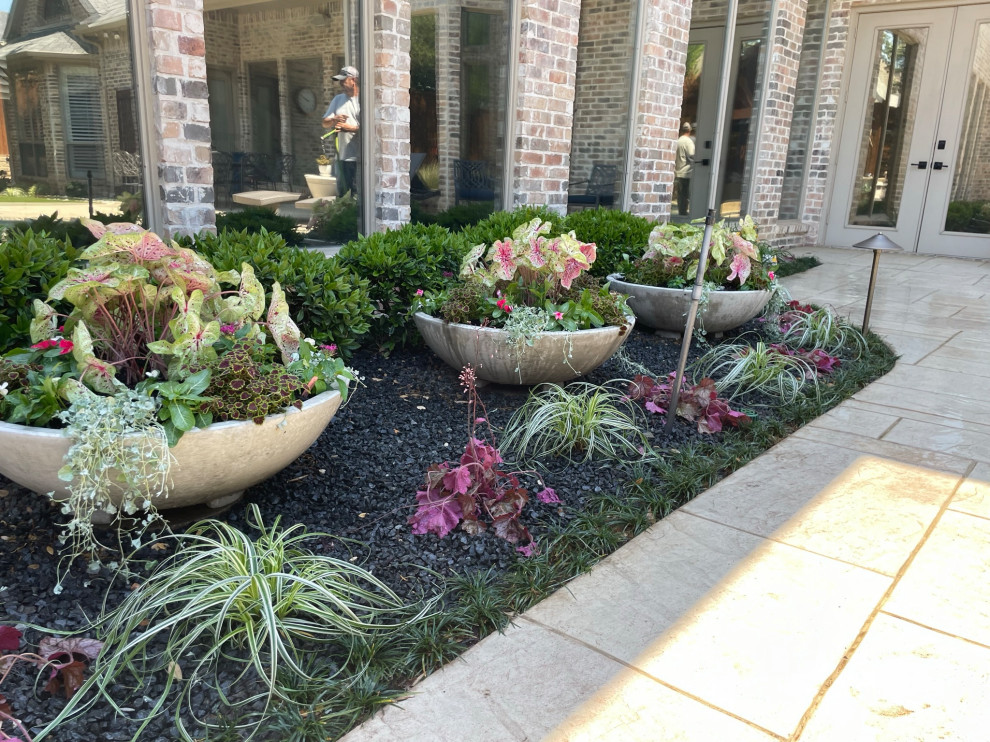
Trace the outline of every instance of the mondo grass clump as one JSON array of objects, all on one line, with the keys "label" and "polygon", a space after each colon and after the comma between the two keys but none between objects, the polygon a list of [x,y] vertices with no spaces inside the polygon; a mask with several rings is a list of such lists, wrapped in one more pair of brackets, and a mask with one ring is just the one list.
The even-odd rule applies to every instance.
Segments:
[{"label": "mondo grass clump", "polygon": [[[185,534],[172,536],[177,550],[116,608],[102,616],[95,625],[103,646],[89,679],[41,734],[47,734],[99,701],[109,703],[118,714],[127,715],[118,700],[129,680],[137,685],[127,691],[147,694],[147,677],[160,678],[162,688],[132,739],[138,741],[151,720],[171,705],[177,731],[184,742],[196,739],[186,725],[194,713],[192,701],[207,689],[216,695],[228,718],[235,717],[243,739],[252,739],[275,706],[283,710],[311,702],[316,687],[333,687],[339,696],[361,679],[376,660],[376,649],[388,637],[429,616],[433,603],[407,604],[381,581],[355,563],[312,552],[303,543],[333,536],[308,531],[300,524],[280,530],[278,518],[270,528],[263,523],[258,506],[252,504],[248,520],[259,530],[256,539],[221,521],[202,521]],[[217,670],[221,660],[227,672],[223,681]],[[195,726],[209,726],[207,719],[195,719]]]},{"label": "mondo grass clump", "polygon": [[583,462],[595,459],[635,461],[651,455],[650,443],[644,431],[646,427],[638,414],[636,406],[620,392],[609,387],[585,383],[577,383],[564,387],[550,383],[531,395],[512,417],[503,436],[503,449],[515,452],[521,461],[530,461],[559,456]]}]

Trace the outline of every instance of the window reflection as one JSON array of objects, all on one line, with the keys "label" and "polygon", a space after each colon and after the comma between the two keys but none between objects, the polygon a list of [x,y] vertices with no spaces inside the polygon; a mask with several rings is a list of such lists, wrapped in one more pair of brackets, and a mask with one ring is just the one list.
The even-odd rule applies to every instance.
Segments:
[{"label": "window reflection", "polygon": [[[338,151],[337,143],[352,139],[351,129],[362,130],[366,119],[354,103],[355,118],[324,127],[324,115],[334,99],[346,89],[340,74],[342,68],[353,68],[362,84],[357,4],[354,0],[286,4],[225,0],[206,0],[204,18],[215,196],[218,209],[224,211],[262,205],[309,226],[311,236],[324,242],[343,242],[359,233],[361,188],[357,156]],[[354,181],[354,191],[344,198],[345,182]]]},{"label": "window reflection", "polygon": [[125,3],[77,3],[66,0],[14,0],[0,53],[0,65],[6,68],[6,93],[2,101],[5,127],[0,127],[0,220],[6,225],[57,213],[60,219],[82,218],[90,214],[89,195],[93,196],[93,210],[110,218],[136,218],[140,212],[142,173],[135,102],[127,10]]},{"label": "window reflection", "polygon": [[587,0],[581,4],[573,127],[572,131],[568,201],[569,210],[600,207],[617,207],[622,203],[621,185],[628,141],[630,116],[629,107],[631,91],[637,3],[630,0],[611,1]]}]

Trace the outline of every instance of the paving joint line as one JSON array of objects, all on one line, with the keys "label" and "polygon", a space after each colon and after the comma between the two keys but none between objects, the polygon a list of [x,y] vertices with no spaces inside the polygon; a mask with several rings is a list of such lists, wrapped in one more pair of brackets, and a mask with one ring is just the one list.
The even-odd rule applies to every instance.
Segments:
[{"label": "paving joint line", "polygon": [[966,473],[955,486],[922,536],[896,574],[873,610],[866,619],[860,631],[848,648],[831,674],[824,681],[790,737],[788,742],[797,742],[827,693],[846,667],[872,627],[876,619],[883,611],[883,607],[926,543],[948,509],[950,504],[958,492],[964,480],[975,468],[976,462],[971,460]]},{"label": "paving joint line", "polygon": [[730,717],[781,742],[787,742],[785,737],[735,713],[722,708],[690,692],[680,688],[618,657],[568,633],[522,614],[521,618],[533,625],[555,634],[566,640],[584,647],[641,676],[717,712]]}]

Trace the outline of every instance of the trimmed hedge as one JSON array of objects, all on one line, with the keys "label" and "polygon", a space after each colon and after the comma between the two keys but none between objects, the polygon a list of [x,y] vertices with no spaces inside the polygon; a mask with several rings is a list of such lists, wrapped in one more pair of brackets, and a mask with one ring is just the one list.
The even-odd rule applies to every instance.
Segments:
[{"label": "trimmed hedge", "polygon": [[277,280],[285,292],[292,318],[304,333],[321,343],[335,343],[343,357],[347,358],[360,346],[370,326],[373,308],[369,294],[369,282],[337,260],[325,257],[322,253],[290,247],[280,236],[263,229],[257,234],[227,231],[219,235],[203,233],[195,238],[193,247],[204,255],[219,270],[239,270],[242,262],[251,264],[259,280],[267,287]]}]

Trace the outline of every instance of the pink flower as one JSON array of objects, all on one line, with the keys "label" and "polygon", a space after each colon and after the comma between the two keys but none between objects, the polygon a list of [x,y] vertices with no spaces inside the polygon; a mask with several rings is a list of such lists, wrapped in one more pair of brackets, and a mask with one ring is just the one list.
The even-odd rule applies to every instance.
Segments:
[{"label": "pink flower", "polygon": [[320,346],[321,350],[322,350],[331,355],[337,352],[337,344],[331,344],[327,345],[325,344]]},{"label": "pink flower", "polygon": [[769,271],[768,274],[768,279],[772,281],[775,280],[775,272],[773,271]]},{"label": "pink flower", "polygon": [[496,304],[498,308],[507,313],[511,313],[512,309],[507,300],[503,298],[499,300]]},{"label": "pink flower", "polygon": [[223,334],[235,334],[238,328],[236,324],[225,324],[221,325],[220,329]]},{"label": "pink flower", "polygon": [[563,313],[559,311],[558,311],[554,313],[554,317],[557,321],[558,320],[562,319],[563,315]]},{"label": "pink flower", "polygon": [[415,293],[416,293],[416,296],[423,296],[424,294],[424,290],[422,289],[417,289]]},{"label": "pink flower", "polygon": [[31,346],[32,349],[43,350],[48,350],[56,347],[60,349],[59,355],[70,353],[73,347],[73,343],[69,340],[59,338],[61,339],[47,339]]},{"label": "pink flower", "polygon": [[58,342],[58,346],[61,348],[60,355],[68,354],[73,349],[73,344],[70,340],[64,339],[60,339]]},{"label": "pink flower", "polygon": [[56,346],[57,345],[56,341],[48,339],[50,340],[44,340],[31,346],[32,349],[47,350]]}]

